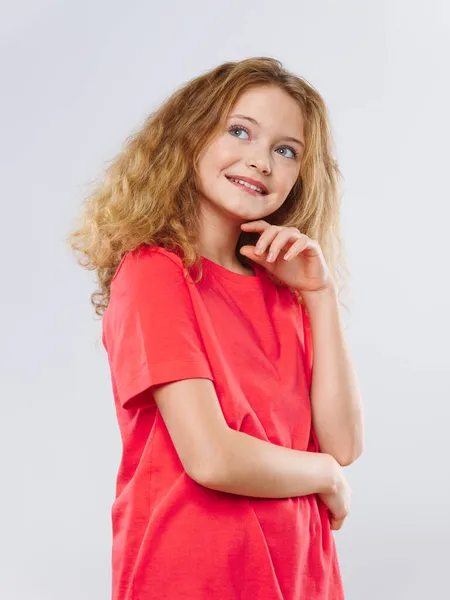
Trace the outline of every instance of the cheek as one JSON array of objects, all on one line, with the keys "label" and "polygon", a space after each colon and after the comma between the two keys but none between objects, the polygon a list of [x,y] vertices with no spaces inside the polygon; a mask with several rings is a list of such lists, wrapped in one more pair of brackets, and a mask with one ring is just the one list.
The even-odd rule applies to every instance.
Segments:
[{"label": "cheek", "polygon": [[200,168],[200,172],[204,175],[209,173],[211,176],[211,172],[217,169],[220,164],[221,154],[220,149],[217,145],[217,143],[211,145],[205,153],[201,162]]},{"label": "cheek", "polygon": [[201,190],[205,192],[213,186],[214,186],[216,182],[226,167],[226,155],[221,147],[216,143],[210,146],[203,156],[199,165],[199,172],[200,186]]},{"label": "cheek", "polygon": [[292,168],[285,171],[283,176],[280,180],[280,184],[287,195],[295,184],[298,178],[299,174],[299,170],[296,166],[296,168]]},{"label": "cheek", "polygon": [[234,162],[239,159],[236,145],[231,138],[223,137],[217,140],[211,150],[210,160],[215,166],[217,170],[223,170],[229,167]]}]

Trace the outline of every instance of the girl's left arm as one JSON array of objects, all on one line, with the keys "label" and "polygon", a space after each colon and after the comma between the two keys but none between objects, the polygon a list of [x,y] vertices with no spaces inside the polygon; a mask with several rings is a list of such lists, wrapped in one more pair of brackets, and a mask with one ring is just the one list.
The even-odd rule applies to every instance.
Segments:
[{"label": "girl's left arm", "polygon": [[320,451],[331,455],[343,466],[348,466],[360,456],[363,450],[364,425],[361,397],[356,376],[344,336],[337,295],[334,287],[318,292],[301,294],[310,319],[313,347],[313,366],[311,388],[311,399],[313,426],[320,445]]}]

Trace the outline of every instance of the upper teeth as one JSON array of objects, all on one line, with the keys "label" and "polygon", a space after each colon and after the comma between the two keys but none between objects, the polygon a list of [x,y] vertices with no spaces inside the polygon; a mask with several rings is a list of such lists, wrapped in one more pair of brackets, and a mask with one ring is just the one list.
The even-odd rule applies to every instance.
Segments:
[{"label": "upper teeth", "polygon": [[237,182],[256,191],[257,191],[262,194],[264,193],[264,191],[256,186],[242,180],[232,179],[234,178],[228,178],[232,181]]}]

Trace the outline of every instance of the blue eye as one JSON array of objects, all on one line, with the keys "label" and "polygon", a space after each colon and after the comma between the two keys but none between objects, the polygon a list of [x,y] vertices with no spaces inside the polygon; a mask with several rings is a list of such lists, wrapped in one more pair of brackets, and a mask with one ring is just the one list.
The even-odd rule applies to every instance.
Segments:
[{"label": "blue eye", "polygon": [[297,153],[293,148],[285,146],[285,147],[278,148],[280,149],[287,150],[293,153],[291,157],[288,156],[288,158],[295,158],[297,157]]},{"label": "blue eye", "polygon": [[[231,126],[229,129],[230,134],[232,131],[239,130],[244,131],[248,134],[249,133],[247,129],[241,126]],[[236,137],[240,137],[238,136],[233,136]]]},{"label": "blue eye", "polygon": [[[232,134],[233,131],[243,131],[247,133],[248,136],[250,134],[249,133],[248,129],[242,126],[234,125],[233,125],[227,130]],[[294,159],[297,157],[297,152],[291,147],[285,146],[281,146],[283,147],[278,148],[278,150],[282,149],[283,150],[287,150],[291,152],[292,152],[292,156],[287,156],[287,158]],[[237,136],[233,135],[239,139],[244,139],[239,137],[241,136]],[[282,154],[282,156],[286,156],[284,155]]]}]

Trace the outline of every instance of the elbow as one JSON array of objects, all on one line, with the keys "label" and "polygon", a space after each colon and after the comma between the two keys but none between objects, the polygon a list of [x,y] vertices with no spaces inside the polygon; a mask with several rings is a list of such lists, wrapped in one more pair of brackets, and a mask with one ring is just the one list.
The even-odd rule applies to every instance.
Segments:
[{"label": "elbow", "polygon": [[188,474],[195,482],[204,487],[218,491],[225,491],[233,478],[233,470],[232,466],[235,460],[236,452],[231,453],[229,449],[232,444],[236,445],[235,437],[228,433],[236,434],[240,437],[241,433],[227,428],[226,436],[209,451],[204,454],[209,458],[199,464],[197,469],[191,468]]},{"label": "elbow", "polygon": [[352,464],[362,455],[364,447],[364,435],[363,426],[354,431],[353,435],[349,436],[349,439],[346,440],[345,446],[342,447],[342,451],[336,452],[337,456],[335,458],[342,467],[350,466]]},{"label": "elbow", "polygon": [[360,455],[353,455],[351,456],[339,457],[335,457],[337,461],[340,466],[345,467],[349,466],[355,462]]},{"label": "elbow", "polygon": [[349,466],[355,462],[363,453],[363,447],[361,443],[357,448],[353,449],[345,454],[339,454],[333,458],[336,459],[340,466],[345,467]]},{"label": "elbow", "polygon": [[183,465],[186,473],[191,479],[200,485],[204,487],[208,487],[213,482],[216,477],[216,470],[208,465],[200,464],[202,465]]},{"label": "elbow", "polygon": [[224,476],[220,474],[217,470],[213,469],[209,469],[206,471],[191,473],[186,471],[189,477],[195,481],[198,484],[203,487],[214,490],[221,491],[225,480]]},{"label": "elbow", "polygon": [[207,464],[203,463],[201,465],[193,466],[189,468],[185,468],[187,475],[197,483],[202,486],[207,488],[220,490],[220,488],[226,478],[224,466],[225,463],[216,456],[216,460],[212,461],[207,461]]}]

